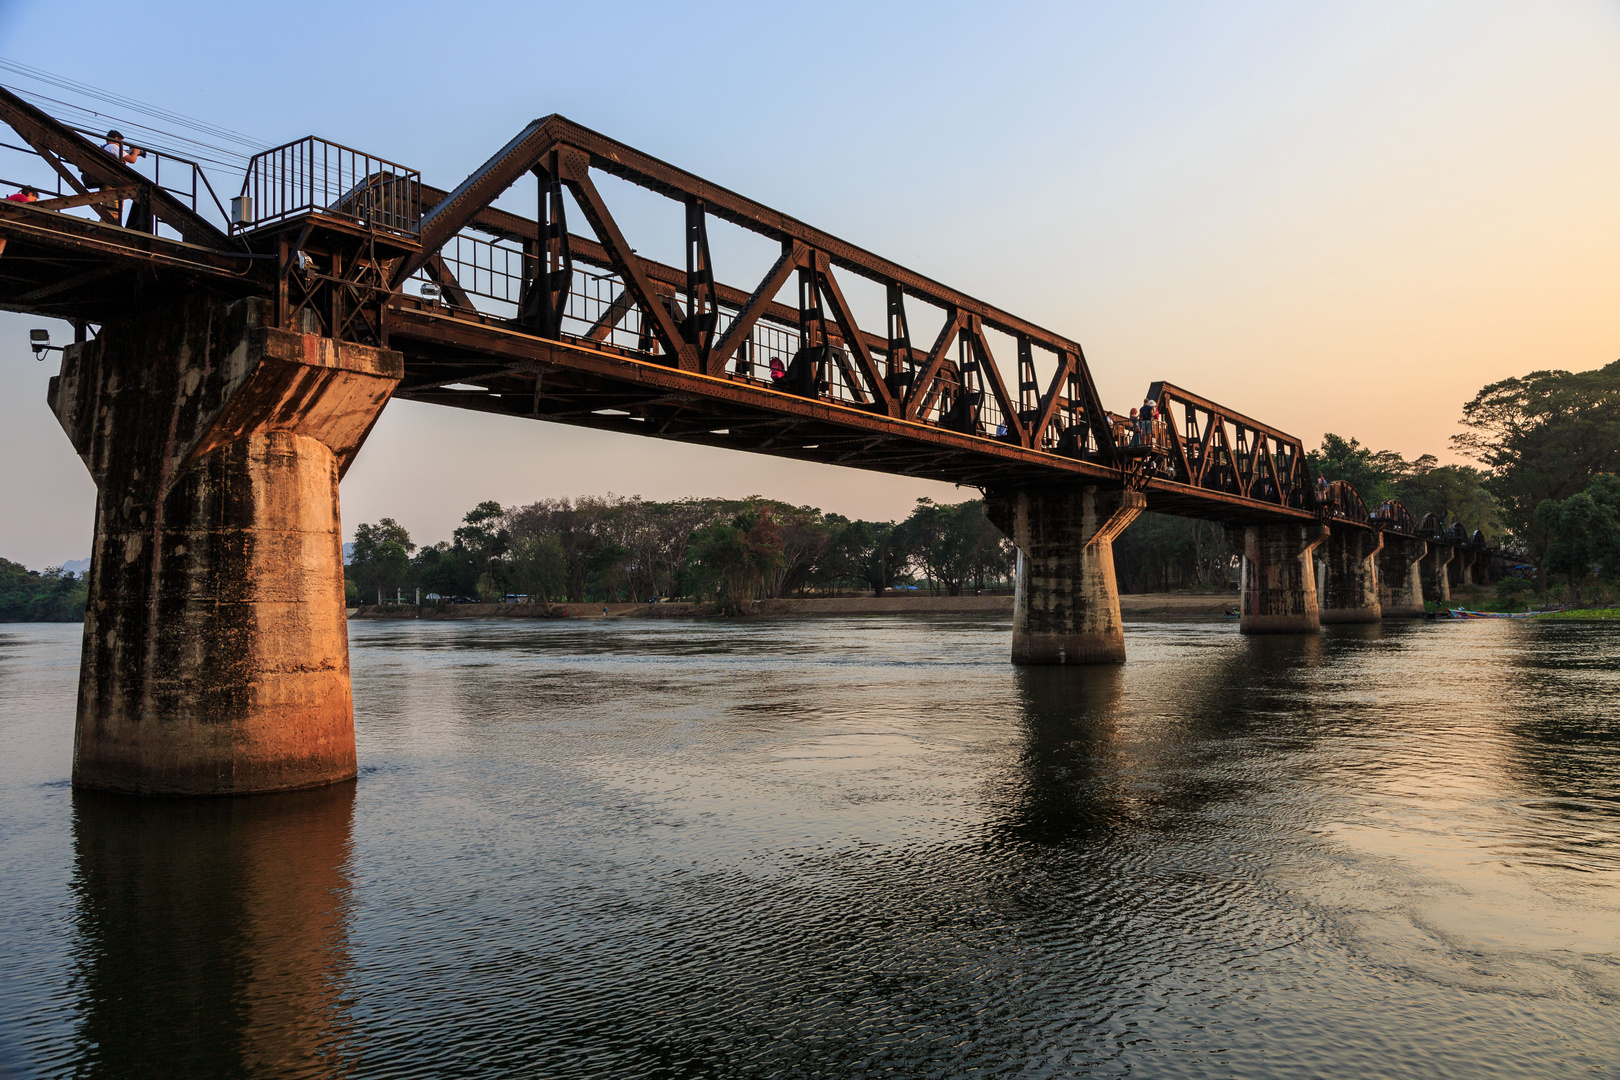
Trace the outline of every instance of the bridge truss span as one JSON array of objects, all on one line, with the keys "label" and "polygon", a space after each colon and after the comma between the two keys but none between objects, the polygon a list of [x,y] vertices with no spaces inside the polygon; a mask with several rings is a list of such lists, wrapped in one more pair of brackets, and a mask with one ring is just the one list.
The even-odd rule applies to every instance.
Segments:
[{"label": "bridge truss span", "polygon": [[[454,188],[436,188],[405,164],[310,136],[255,154],[227,211],[199,166],[165,154],[106,153],[99,141],[0,88],[0,180],[38,188],[37,202],[0,197],[0,308],[65,319],[75,327],[62,358],[48,401],[99,488],[76,735],[74,783],[144,792],[237,793],[309,786],[355,776],[338,482],[392,398],[945,481],[982,490],[988,516],[1020,549],[1012,653],[1015,663],[1112,663],[1125,657],[1111,543],[1145,510],[1220,521],[1242,547],[1242,630],[1308,634],[1321,623],[1420,615],[1454,584],[1491,576],[1498,561],[1482,539],[1388,503],[1371,512],[1348,484],[1313,484],[1300,439],[1173,384],[1152,383],[1142,412],[1124,417],[1103,407],[1083,348],[1074,340],[554,114],[531,123]],[[654,259],[634,238],[655,235],[653,205],[681,240]]]},{"label": "bridge truss span", "polygon": [[[1039,452],[1063,449],[1110,464],[1114,458],[1107,419],[1079,344],[557,116],[534,124],[453,191],[424,190],[435,203],[422,222],[422,252],[398,271],[400,285],[417,273],[431,282],[450,311],[462,316],[503,308],[507,322],[540,337],[634,355],[686,372],[741,382]],[[591,174],[605,173],[682,204],[686,239],[685,267],[659,263],[636,252]],[[718,278],[708,238],[710,219],[735,225],[778,246],[779,253],[762,277],[739,286]],[[860,324],[844,274],[883,289],[882,333]],[[493,207],[492,202],[528,172],[538,180],[537,212],[533,219]],[[914,314],[907,305],[928,305],[939,325],[930,342],[913,341]],[[987,332],[1004,334],[1015,354],[1016,381],[1003,371]],[[566,217],[568,204],[577,208],[593,236],[570,231]]]}]

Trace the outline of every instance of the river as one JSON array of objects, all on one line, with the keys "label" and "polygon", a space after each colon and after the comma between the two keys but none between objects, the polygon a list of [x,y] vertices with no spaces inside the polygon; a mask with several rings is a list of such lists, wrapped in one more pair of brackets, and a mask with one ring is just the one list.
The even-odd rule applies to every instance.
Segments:
[{"label": "river", "polygon": [[1246,638],[1222,622],[1131,622],[1123,668],[1014,669],[1005,619],[876,617],[834,620],[351,623],[360,778],[327,791],[231,800],[139,800],[72,791],[68,783],[80,627],[0,624],[0,1076],[169,1077],[954,1077],[1620,1077],[1620,626],[1481,622],[1333,627],[1314,637]]}]

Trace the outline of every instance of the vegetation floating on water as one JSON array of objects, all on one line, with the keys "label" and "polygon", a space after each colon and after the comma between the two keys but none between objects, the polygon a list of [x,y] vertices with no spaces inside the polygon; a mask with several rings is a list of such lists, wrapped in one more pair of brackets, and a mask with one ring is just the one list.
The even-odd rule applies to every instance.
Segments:
[{"label": "vegetation floating on water", "polygon": [[1532,617],[1538,620],[1595,621],[1620,620],[1620,608],[1587,608],[1554,612],[1538,613]]}]

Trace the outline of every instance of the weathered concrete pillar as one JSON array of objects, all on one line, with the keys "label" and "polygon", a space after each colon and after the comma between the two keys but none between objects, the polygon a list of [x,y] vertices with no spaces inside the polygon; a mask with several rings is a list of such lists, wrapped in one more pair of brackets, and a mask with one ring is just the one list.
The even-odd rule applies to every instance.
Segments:
[{"label": "weathered concrete pillar", "polygon": [[1422,568],[1422,596],[1425,601],[1431,601],[1444,605],[1450,602],[1450,576],[1449,567],[1455,555],[1455,548],[1445,542],[1429,543],[1429,551],[1420,564]]},{"label": "weathered concrete pillar", "polygon": [[1475,550],[1464,547],[1455,549],[1455,555],[1451,565],[1451,588],[1473,584],[1474,576]]},{"label": "weathered concrete pillar", "polygon": [[1319,551],[1325,573],[1319,601],[1321,623],[1371,623],[1381,620],[1381,602],[1378,575],[1378,556],[1383,546],[1382,533],[1345,525],[1335,525]]},{"label": "weathered concrete pillar", "polygon": [[1328,535],[1326,527],[1289,524],[1246,525],[1243,540],[1244,559],[1240,629],[1244,633],[1315,633],[1320,625],[1314,558],[1315,549]]},{"label": "weathered concrete pillar", "polygon": [[399,354],[265,327],[262,300],[226,301],[200,294],[146,306],[142,315],[64,353],[61,374],[50,382],[50,404],[99,487],[82,656],[73,773],[75,785],[143,793],[234,794],[318,786],[356,775],[338,504],[338,482],[403,372]]},{"label": "weathered concrete pillar", "polygon": [[1425,541],[1382,533],[1384,546],[1380,556],[1379,577],[1381,610],[1383,618],[1420,618],[1424,615],[1423,593],[1420,565],[1429,549]]},{"label": "weathered concrete pillar", "polygon": [[1065,485],[986,494],[986,511],[991,521],[1012,540],[1021,553],[1013,630],[1012,661],[1022,665],[1118,663],[1125,660],[1124,641],[1111,543],[1147,505],[1142,493]]}]

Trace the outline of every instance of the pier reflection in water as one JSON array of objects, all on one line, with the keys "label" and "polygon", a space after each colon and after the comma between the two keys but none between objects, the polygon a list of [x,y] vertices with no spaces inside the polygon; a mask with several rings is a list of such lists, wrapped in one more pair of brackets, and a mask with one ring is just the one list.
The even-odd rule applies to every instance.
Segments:
[{"label": "pier reflection in water", "polygon": [[77,1075],[117,1077],[343,1075],[351,1032],[343,1000],[350,965],[346,923],[351,890],[347,876],[355,784],[349,783],[319,790],[239,799],[141,799],[84,791],[73,794],[77,939],[73,964],[80,987]]},{"label": "pier reflection in water", "polygon": [[[340,1076],[958,1076],[969,1070],[1016,1076],[1572,1076],[1620,1074],[1620,634],[1614,628],[1504,625],[1335,627],[1314,638],[1242,638],[1227,624],[1132,624],[1125,667],[1017,670],[1006,665],[1005,625],[991,621],[875,619],[730,623],[362,624],[352,627],[363,773],[355,790],[197,805],[65,796],[67,704],[24,709],[68,673],[39,659],[69,643],[30,639],[20,668],[0,631],[0,756],[9,833],[0,943],[25,955],[17,994],[0,1003],[0,1074]],[[55,897],[72,917],[41,919]]]}]

